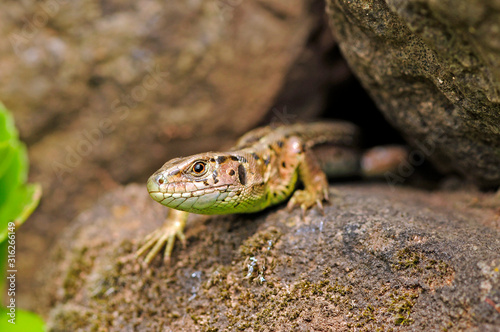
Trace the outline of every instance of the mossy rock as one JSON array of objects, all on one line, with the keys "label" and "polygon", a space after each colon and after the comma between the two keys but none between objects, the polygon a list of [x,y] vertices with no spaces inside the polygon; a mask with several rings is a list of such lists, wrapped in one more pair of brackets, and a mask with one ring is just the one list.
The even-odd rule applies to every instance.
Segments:
[{"label": "mossy rock", "polygon": [[325,216],[313,209],[304,218],[299,208],[290,212],[280,206],[254,215],[215,216],[192,216],[186,229],[187,247],[175,246],[170,267],[159,256],[146,268],[134,254],[146,234],[160,226],[167,209],[150,199],[142,186],[131,185],[108,194],[91,209],[79,216],[57,245],[43,283],[40,308],[47,308],[49,331],[59,331],[68,326],[77,326],[85,330],[121,331],[126,330],[253,331],[326,330],[380,331],[463,330],[492,331],[500,325],[498,306],[500,302],[500,238],[499,227],[485,222],[495,217],[495,208],[484,207],[478,210],[463,202],[472,201],[470,194],[429,193],[374,184],[336,187],[340,193],[325,206]]},{"label": "mossy rock", "polygon": [[389,0],[349,1],[329,0],[327,6],[333,29],[342,51],[350,66],[390,122],[397,127],[414,147],[413,155],[415,164],[420,164],[424,158],[430,160],[443,172],[458,172],[483,187],[492,187],[500,185],[500,34],[498,27],[500,16],[500,7],[497,2],[485,0],[444,0],[411,0],[407,1]]}]

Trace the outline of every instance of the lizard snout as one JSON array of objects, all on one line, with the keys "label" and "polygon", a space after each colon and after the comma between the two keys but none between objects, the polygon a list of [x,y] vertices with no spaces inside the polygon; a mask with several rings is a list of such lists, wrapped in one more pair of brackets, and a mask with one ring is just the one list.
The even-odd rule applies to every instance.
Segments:
[{"label": "lizard snout", "polygon": [[153,199],[157,201],[161,201],[164,197],[162,193],[160,188],[166,181],[163,175],[161,174],[152,174],[154,175],[150,176],[147,182],[147,189],[150,195]]}]

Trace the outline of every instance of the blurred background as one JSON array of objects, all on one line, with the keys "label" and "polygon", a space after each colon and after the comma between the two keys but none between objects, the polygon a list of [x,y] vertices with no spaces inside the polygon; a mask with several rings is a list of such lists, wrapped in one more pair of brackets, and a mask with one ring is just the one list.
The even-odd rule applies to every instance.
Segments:
[{"label": "blurred background", "polygon": [[324,118],[347,119],[362,127],[365,146],[403,142],[399,134],[387,124],[344,61],[328,25],[324,2],[315,0],[257,0],[170,1],[150,0],[14,1],[3,1],[0,13],[0,30],[4,38],[0,39],[0,99],[13,113],[22,139],[28,146],[31,166],[30,181],[43,184],[43,196],[39,207],[18,233],[18,302],[20,307],[38,311],[36,298],[37,274],[49,255],[52,244],[78,214],[88,208],[105,193],[121,185],[133,182],[145,183],[148,176],[170,158],[230,147],[240,135],[259,125],[288,123]]}]

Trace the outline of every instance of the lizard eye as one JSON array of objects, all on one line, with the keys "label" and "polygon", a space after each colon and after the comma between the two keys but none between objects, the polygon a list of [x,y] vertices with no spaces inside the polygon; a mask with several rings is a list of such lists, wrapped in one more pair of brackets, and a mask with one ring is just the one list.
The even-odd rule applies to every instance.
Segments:
[{"label": "lizard eye", "polygon": [[194,164],[192,168],[192,172],[196,175],[203,175],[206,171],[206,164],[203,162],[199,161],[195,163]]}]

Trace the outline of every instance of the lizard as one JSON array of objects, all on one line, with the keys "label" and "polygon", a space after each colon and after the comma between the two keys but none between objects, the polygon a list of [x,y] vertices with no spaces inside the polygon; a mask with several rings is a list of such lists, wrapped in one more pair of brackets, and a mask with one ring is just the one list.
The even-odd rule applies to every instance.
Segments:
[{"label": "lizard", "polygon": [[[323,212],[323,202],[329,200],[327,174],[336,176],[357,174],[361,172],[378,174],[399,163],[404,156],[404,149],[397,147],[387,147],[380,153],[371,151],[373,156],[364,159],[356,147],[359,139],[359,128],[353,124],[342,120],[304,124],[296,124],[279,126],[275,128],[268,126],[255,129],[242,136],[231,150],[223,152],[207,152],[168,161],[147,180],[147,188],[150,195],[154,200],[170,208],[167,218],[163,226],[147,236],[144,244],[135,252],[138,257],[150,250],[143,261],[148,264],[165,246],[164,261],[169,261],[177,237],[185,247],[184,230],[189,213],[212,215],[219,214],[250,213],[260,211],[289,199],[287,206],[290,210],[298,205],[304,213],[315,205]],[[297,182],[302,183],[303,189],[296,189]],[[377,161],[383,154],[385,161]]]}]

